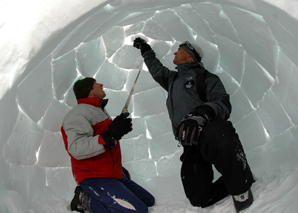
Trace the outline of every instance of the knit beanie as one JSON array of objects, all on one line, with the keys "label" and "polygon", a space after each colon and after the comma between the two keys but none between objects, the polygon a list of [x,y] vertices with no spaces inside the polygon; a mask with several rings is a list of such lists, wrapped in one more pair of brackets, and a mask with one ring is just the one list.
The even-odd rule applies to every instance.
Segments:
[{"label": "knit beanie", "polygon": [[202,59],[203,55],[203,53],[200,47],[199,47],[195,45],[190,44],[188,41],[186,41],[182,43],[178,46],[182,48],[192,56],[195,61],[196,62],[200,63]]},{"label": "knit beanie", "polygon": [[83,98],[87,98],[90,92],[93,88],[94,82],[96,81],[95,79],[90,77],[85,77],[87,78],[81,79],[76,81],[73,87],[73,90],[77,100]]}]

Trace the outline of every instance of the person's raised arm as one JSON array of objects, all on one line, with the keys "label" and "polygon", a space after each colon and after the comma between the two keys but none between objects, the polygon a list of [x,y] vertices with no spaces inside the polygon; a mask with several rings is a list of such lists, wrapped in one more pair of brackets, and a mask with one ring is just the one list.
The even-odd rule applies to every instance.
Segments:
[{"label": "person's raised arm", "polygon": [[133,46],[138,49],[140,49],[142,55],[144,59],[144,61],[148,69],[154,80],[158,83],[167,91],[168,91],[169,82],[171,82],[171,78],[175,76],[177,72],[169,70],[167,67],[163,66],[163,64],[155,57],[155,53],[152,49],[150,45],[143,39],[139,37],[134,40]]}]

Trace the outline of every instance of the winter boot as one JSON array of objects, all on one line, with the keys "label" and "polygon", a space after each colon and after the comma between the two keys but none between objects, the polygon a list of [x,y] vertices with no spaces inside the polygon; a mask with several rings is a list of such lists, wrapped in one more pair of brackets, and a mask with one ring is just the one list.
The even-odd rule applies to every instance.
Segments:
[{"label": "winter boot", "polygon": [[233,198],[235,208],[237,213],[242,213],[249,207],[250,207],[254,200],[253,195],[251,191],[251,189],[249,189],[249,190],[242,194],[238,195],[234,195],[232,196]]},{"label": "winter boot", "polygon": [[84,205],[84,198],[85,193],[81,187],[79,186],[77,186],[75,190],[75,194],[74,197],[71,202],[70,206],[72,211],[77,211],[83,213],[84,213],[84,209],[85,211],[86,209]]}]

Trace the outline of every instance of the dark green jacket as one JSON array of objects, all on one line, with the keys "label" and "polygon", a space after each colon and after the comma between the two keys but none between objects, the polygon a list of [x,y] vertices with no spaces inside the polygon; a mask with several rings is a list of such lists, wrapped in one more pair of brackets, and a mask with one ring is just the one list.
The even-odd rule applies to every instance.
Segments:
[{"label": "dark green jacket", "polygon": [[191,62],[178,65],[176,68],[178,72],[169,70],[168,68],[163,66],[161,62],[156,58],[153,49],[143,54],[144,60],[154,80],[160,84],[168,93],[168,97],[166,103],[170,119],[171,119],[174,133],[175,135],[176,128],[183,117],[195,108],[207,102],[212,102],[216,106],[218,111],[216,119],[228,119],[231,112],[231,106],[228,95],[221,81],[217,75],[211,73],[196,63]]}]

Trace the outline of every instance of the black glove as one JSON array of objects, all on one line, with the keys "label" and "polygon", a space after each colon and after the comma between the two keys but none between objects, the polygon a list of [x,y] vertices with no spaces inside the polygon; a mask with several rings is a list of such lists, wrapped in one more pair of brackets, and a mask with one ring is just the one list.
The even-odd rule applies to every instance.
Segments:
[{"label": "black glove", "polygon": [[133,45],[136,48],[141,50],[141,53],[142,55],[146,52],[150,50],[151,50],[151,46],[148,44],[147,43],[145,40],[139,37],[137,38],[135,38]]},{"label": "black glove", "polygon": [[111,122],[107,131],[106,132],[102,132],[101,134],[106,144],[105,146],[108,148],[112,149],[113,148],[116,146],[118,140],[120,140],[123,136],[131,131],[132,131],[132,120],[131,118],[127,118],[129,115],[129,113],[123,113],[118,116]]},{"label": "black glove", "polygon": [[130,179],[131,179],[131,177],[129,171],[123,167],[122,166],[123,172],[123,177]]},{"label": "black glove", "polygon": [[215,113],[211,106],[205,105],[201,105],[193,110],[179,122],[176,132],[175,139],[179,141],[180,141],[183,146],[188,146],[197,145],[198,143],[200,134],[206,122],[212,120],[210,119],[214,119]]}]

